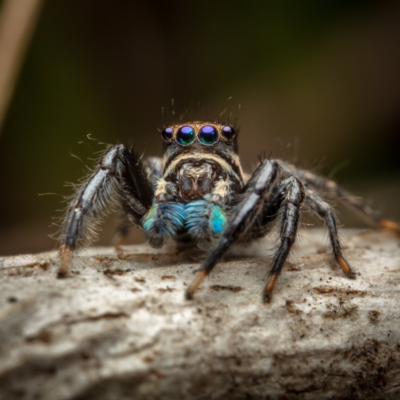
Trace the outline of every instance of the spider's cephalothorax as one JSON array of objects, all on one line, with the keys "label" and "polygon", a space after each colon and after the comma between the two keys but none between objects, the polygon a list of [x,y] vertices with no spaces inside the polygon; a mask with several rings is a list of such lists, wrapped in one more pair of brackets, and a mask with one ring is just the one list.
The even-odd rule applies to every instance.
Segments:
[{"label": "spider's cephalothorax", "polygon": [[119,230],[120,237],[124,238],[132,224],[142,227],[150,245],[160,247],[169,239],[192,244],[205,251],[207,255],[196,278],[188,288],[186,294],[190,298],[206,275],[210,272],[233,244],[265,236],[275,224],[279,224],[280,242],[273,259],[273,264],[263,292],[263,300],[269,301],[275,284],[296,237],[299,223],[301,206],[306,206],[325,221],[328,229],[334,257],[348,277],[354,278],[355,274],[343,256],[340,242],[338,238],[335,215],[332,209],[322,198],[337,199],[360,211],[374,223],[400,233],[400,227],[396,223],[381,218],[360,200],[339,187],[335,183],[281,161],[263,159],[249,178],[243,174],[237,151],[237,131],[233,126],[210,122],[195,121],[167,127],[161,133],[164,143],[164,159],[151,157],[144,161],[132,150],[120,145],[109,147],[101,158],[98,168],[81,186],[69,207],[62,227],[60,276],[66,275],[74,249],[89,242],[101,215],[115,207],[121,208],[126,217]]},{"label": "spider's cephalothorax", "polygon": [[226,211],[231,203],[233,196],[239,192],[244,185],[242,169],[236,152],[237,144],[237,134],[231,126],[207,123],[196,122],[166,128],[162,132],[162,136],[165,142],[162,174],[155,183],[154,198],[153,204],[149,211],[142,220],[142,225],[150,244],[157,247],[162,246],[166,239],[173,238],[178,240],[193,241],[200,248],[206,249],[210,247],[214,239],[221,235],[226,225],[227,218]]}]

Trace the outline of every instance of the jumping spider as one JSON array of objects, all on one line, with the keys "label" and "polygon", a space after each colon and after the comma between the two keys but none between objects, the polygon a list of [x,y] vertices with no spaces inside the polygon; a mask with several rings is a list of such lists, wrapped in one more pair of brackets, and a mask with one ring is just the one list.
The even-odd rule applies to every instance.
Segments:
[{"label": "jumping spider", "polygon": [[151,246],[161,247],[169,238],[181,243],[191,243],[206,252],[207,256],[201,266],[198,275],[186,290],[186,297],[191,298],[200,284],[234,243],[250,241],[265,236],[277,222],[280,227],[280,243],[273,258],[273,265],[263,292],[263,300],[269,302],[274,286],[296,237],[301,209],[304,204],[326,223],[335,260],[350,279],[356,276],[344,258],[338,235],[335,215],[330,205],[324,199],[337,199],[346,205],[358,210],[377,225],[400,233],[400,226],[392,221],[382,219],[359,199],[339,187],[336,183],[277,160],[263,159],[250,177],[244,174],[239,159],[237,142],[238,132],[233,126],[210,122],[195,121],[166,127],[161,134],[164,144],[164,159],[151,157],[143,161],[133,150],[121,145],[111,146],[106,150],[93,174],[83,183],[71,202],[62,227],[60,276],[66,275],[75,249],[89,242],[100,216],[115,206],[121,208],[126,217],[119,229],[121,238],[126,237],[130,224],[136,225],[142,228]]}]

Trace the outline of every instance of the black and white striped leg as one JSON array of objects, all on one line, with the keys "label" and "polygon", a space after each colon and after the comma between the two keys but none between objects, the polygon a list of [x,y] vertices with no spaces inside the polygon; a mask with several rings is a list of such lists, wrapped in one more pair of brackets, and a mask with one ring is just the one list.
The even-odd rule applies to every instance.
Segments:
[{"label": "black and white striped leg", "polygon": [[324,219],[329,232],[329,235],[335,259],[341,267],[346,275],[350,278],[354,279],[356,276],[347,262],[344,257],[338,235],[337,228],[336,218],[331,206],[322,199],[317,195],[308,191],[306,193],[306,202],[310,207],[320,218]]},{"label": "black and white striped leg", "polygon": [[122,145],[118,145],[109,148],[101,159],[99,165],[93,174],[82,184],[80,189],[69,205],[62,227],[60,240],[61,246],[60,252],[61,256],[61,263],[59,273],[60,277],[67,274],[73,251],[79,247],[90,242],[95,234],[101,218],[104,215],[115,207],[122,205],[130,220],[134,223],[138,223],[151,206],[152,200],[152,187],[145,174],[140,160],[136,154]]},{"label": "black and white striped leg", "polygon": [[263,209],[264,203],[270,196],[280,179],[280,165],[274,161],[264,160],[256,170],[243,190],[239,204],[234,208],[233,213],[234,217],[229,223],[217,245],[210,255],[202,265],[197,276],[189,286],[186,292],[186,296],[188,299],[192,298],[194,293],[203,280],[211,271],[233,244],[243,238],[252,226]]},{"label": "black and white striped leg", "polygon": [[277,279],[281,271],[292,246],[296,238],[300,217],[300,209],[305,195],[303,186],[299,180],[292,176],[284,180],[282,184],[283,199],[280,212],[281,214],[280,245],[274,257],[273,265],[263,292],[263,299],[265,302],[269,302]]}]

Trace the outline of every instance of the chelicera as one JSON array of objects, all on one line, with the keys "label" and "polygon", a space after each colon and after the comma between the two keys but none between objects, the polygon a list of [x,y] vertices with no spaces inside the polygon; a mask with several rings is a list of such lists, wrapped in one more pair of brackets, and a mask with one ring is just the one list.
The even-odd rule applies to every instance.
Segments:
[{"label": "chelicera", "polygon": [[235,243],[251,241],[265,236],[277,225],[280,238],[263,292],[263,301],[270,301],[274,286],[296,238],[301,211],[304,206],[324,220],[328,230],[334,258],[348,278],[354,278],[355,274],[344,256],[338,234],[335,213],[326,200],[337,200],[359,211],[374,224],[400,233],[399,225],[389,220],[383,219],[361,200],[339,187],[336,183],[282,161],[264,158],[250,176],[243,172],[238,153],[238,131],[234,126],[210,121],[194,121],[165,127],[160,134],[165,144],[163,158],[152,157],[142,160],[132,149],[120,144],[107,148],[94,172],[79,188],[69,206],[62,227],[60,276],[67,275],[73,252],[79,247],[89,243],[102,215],[115,208],[122,210],[125,218],[118,231],[121,241],[125,238],[131,225],[140,226],[152,247],[161,247],[169,240],[193,245],[205,253],[205,258],[196,277],[186,290],[186,298],[191,298],[200,284]]}]

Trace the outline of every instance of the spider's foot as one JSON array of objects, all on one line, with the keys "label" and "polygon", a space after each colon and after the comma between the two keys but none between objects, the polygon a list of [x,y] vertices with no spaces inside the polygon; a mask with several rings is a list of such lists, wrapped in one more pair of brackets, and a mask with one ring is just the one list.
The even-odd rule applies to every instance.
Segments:
[{"label": "spider's foot", "polygon": [[351,268],[347,262],[342,256],[338,256],[337,259],[338,262],[341,267],[348,278],[353,279],[357,278],[356,277],[356,274]]},{"label": "spider's foot", "polygon": [[278,275],[274,273],[270,274],[269,276],[263,292],[263,302],[268,303],[271,301],[272,296],[272,292],[274,288]]},{"label": "spider's foot", "polygon": [[400,235],[400,225],[395,222],[390,220],[382,219],[379,224],[381,227],[389,230],[397,234],[398,235]]},{"label": "spider's foot", "polygon": [[123,253],[123,248],[119,245],[115,246],[114,245],[115,252],[118,253]]},{"label": "spider's foot", "polygon": [[185,293],[185,299],[188,300],[192,300],[193,298],[193,293],[189,293],[187,290]]},{"label": "spider's foot", "polygon": [[58,278],[62,278],[66,277],[72,258],[72,252],[73,252],[72,248],[68,247],[66,247],[63,245],[60,252],[61,256],[61,261],[60,268],[58,274]]},{"label": "spider's foot", "polygon": [[114,237],[111,242],[116,252],[119,253],[123,252],[123,250],[122,246],[126,244],[126,235],[123,235],[119,233],[117,233]]},{"label": "spider's foot", "polygon": [[272,295],[267,293],[263,293],[263,295],[262,299],[264,303],[270,303],[271,299],[272,299]]},{"label": "spider's foot", "polygon": [[201,270],[196,277],[189,286],[186,291],[185,295],[186,299],[191,300],[193,297],[194,293],[197,289],[201,283],[207,275],[207,271],[203,270]]},{"label": "spider's foot", "polygon": [[356,273],[354,271],[350,271],[347,275],[348,278],[352,279],[356,279]]}]

